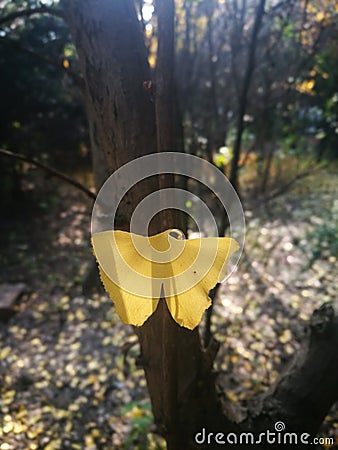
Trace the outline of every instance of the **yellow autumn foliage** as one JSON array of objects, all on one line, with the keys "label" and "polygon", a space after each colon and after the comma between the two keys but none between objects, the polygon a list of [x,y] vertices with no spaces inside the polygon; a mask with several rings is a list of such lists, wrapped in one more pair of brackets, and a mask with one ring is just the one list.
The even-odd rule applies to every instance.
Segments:
[{"label": "yellow autumn foliage", "polygon": [[108,231],[97,233],[92,236],[92,245],[99,267],[102,282],[106,290],[115,304],[117,313],[124,323],[140,326],[153,314],[157,307],[161,297],[165,298],[169,311],[176,322],[182,326],[192,329],[198,325],[204,312],[211,304],[208,293],[217,283],[223,280],[226,275],[226,264],[229,258],[239,247],[236,241],[230,238],[208,238],[185,240],[183,233],[178,230],[171,229],[151,237],[146,237],[121,231]]}]

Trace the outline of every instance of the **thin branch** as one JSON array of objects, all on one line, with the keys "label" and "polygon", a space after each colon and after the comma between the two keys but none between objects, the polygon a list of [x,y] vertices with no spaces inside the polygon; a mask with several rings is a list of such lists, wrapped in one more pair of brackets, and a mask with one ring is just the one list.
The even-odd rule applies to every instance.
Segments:
[{"label": "thin branch", "polygon": [[290,180],[282,185],[277,189],[263,199],[263,203],[266,203],[278,197],[283,194],[295,183],[301,179],[311,175],[316,172],[316,170],[320,168],[324,168],[328,166],[328,164],[324,164],[319,167],[317,166],[312,169],[298,173],[295,177]]},{"label": "thin branch", "polygon": [[75,187],[83,192],[89,197],[94,200],[96,199],[96,194],[91,191],[86,187],[79,182],[60,172],[55,169],[48,166],[40,162],[35,159],[30,158],[18,153],[13,152],[5,149],[0,149],[0,155],[2,155],[17,159],[26,162],[42,169],[54,176],[62,180]]},{"label": "thin branch", "polygon": [[62,18],[64,18],[64,14],[62,10],[60,9],[44,6],[39,7],[19,10],[12,13],[10,13],[0,18],[0,27],[8,22],[11,22],[18,18],[25,17],[29,17],[33,15],[40,14],[47,14],[55,16]]},{"label": "thin branch", "polygon": [[55,68],[60,69],[70,77],[71,77],[77,86],[82,90],[84,89],[84,80],[80,75],[68,68],[63,67],[61,64],[57,64],[54,60],[46,57],[27,48],[20,45],[12,39],[6,38],[0,38],[0,44],[6,45],[19,51],[25,53],[29,55],[33,58],[41,63],[43,63]]}]

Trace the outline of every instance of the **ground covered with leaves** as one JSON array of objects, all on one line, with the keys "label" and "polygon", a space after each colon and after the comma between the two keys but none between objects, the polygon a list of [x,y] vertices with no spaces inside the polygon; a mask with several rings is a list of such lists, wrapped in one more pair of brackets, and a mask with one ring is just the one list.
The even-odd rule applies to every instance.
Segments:
[{"label": "ground covered with leaves", "polygon": [[[93,260],[89,243],[91,202],[80,193],[31,171],[23,179],[24,195],[21,203],[7,212],[1,224],[1,265],[0,282],[25,282],[27,290],[18,303],[15,315],[8,322],[0,321],[0,450],[115,449],[164,449],[165,445],[153,426],[150,406],[142,370],[137,366],[139,348],[131,328],[121,324],[109,299],[102,292],[84,293],[82,286],[87,280]],[[212,323],[212,331],[223,344],[216,363],[218,381],[235,407],[242,405],[268,388],[297,350],[303,337],[306,324],[314,308],[337,298],[336,274],[338,225],[337,169],[326,169],[297,183],[287,192],[270,202],[258,204],[244,200],[248,226],[245,252],[237,270],[222,289],[216,303]],[[337,409],[333,408],[323,425],[322,436],[338,432]]]}]

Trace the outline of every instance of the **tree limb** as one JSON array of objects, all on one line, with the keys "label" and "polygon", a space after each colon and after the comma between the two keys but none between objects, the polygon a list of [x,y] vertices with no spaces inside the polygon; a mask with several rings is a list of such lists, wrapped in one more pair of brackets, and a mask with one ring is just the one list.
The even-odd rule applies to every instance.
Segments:
[{"label": "tree limb", "polygon": [[[308,176],[312,175],[318,167],[313,168],[315,169],[304,171],[299,173],[293,178],[282,185],[277,189],[275,190],[269,195],[264,198],[263,202],[266,203],[278,197],[286,192],[293,184],[299,180]],[[323,168],[327,166],[327,164],[321,166],[321,168]]]},{"label": "tree limb", "polygon": [[90,198],[94,200],[96,199],[96,194],[91,191],[86,187],[79,182],[68,176],[60,172],[55,169],[48,166],[34,159],[27,157],[24,155],[0,148],[0,155],[2,155],[17,159],[26,162],[42,169],[54,176],[64,181],[80,190],[86,194]]},{"label": "tree limb", "polygon": [[19,10],[12,13],[10,13],[0,18],[0,27],[8,22],[11,22],[18,18],[27,17],[38,14],[47,14],[55,16],[62,18],[64,18],[64,14],[62,10],[60,9],[50,7],[46,6],[43,6],[39,7]]},{"label": "tree limb", "polygon": [[[287,368],[275,383],[260,399],[254,400],[248,409],[246,417],[229,425],[229,411],[224,408],[224,423],[219,430],[235,433],[240,437],[243,433],[253,440],[245,440],[237,446],[242,449],[250,449],[259,442],[256,448],[268,450],[272,448],[271,443],[284,445],[286,449],[301,448],[306,449],[316,436],[325,417],[338,398],[338,386],[337,382],[338,364],[338,304],[337,300],[333,302],[325,303],[313,312],[307,327],[305,337],[301,347]],[[212,450],[221,448],[213,441],[207,448]],[[278,423],[282,425],[281,431],[275,428]],[[301,441],[301,435],[308,443]],[[266,439],[270,432],[270,440]],[[207,430],[210,425],[205,425]]]},{"label": "tree limb", "polygon": [[[286,425],[286,432],[307,433],[312,437],[316,435],[323,420],[331,407],[338,400],[338,386],[337,382],[338,364],[338,355],[337,351],[338,341],[338,302],[324,304],[313,312],[308,326],[306,339],[287,370],[270,390],[262,399],[259,408],[261,412],[257,415],[257,410],[252,412],[252,425],[255,430],[273,429],[274,423],[281,421]],[[250,427],[247,421],[245,426]]]}]

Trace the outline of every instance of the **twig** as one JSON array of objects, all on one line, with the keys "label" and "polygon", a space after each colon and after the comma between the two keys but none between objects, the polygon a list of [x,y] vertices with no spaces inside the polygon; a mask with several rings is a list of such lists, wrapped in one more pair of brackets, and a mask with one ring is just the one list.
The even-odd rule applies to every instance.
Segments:
[{"label": "twig", "polygon": [[48,166],[40,162],[35,159],[32,159],[21,154],[10,151],[4,149],[0,149],[0,154],[26,162],[42,169],[54,176],[70,184],[85,193],[86,195],[94,200],[96,199],[96,194],[91,191],[86,187],[79,182],[60,172],[55,169]]},{"label": "twig", "polygon": [[[263,203],[266,203],[273,199],[274,199],[279,196],[286,192],[294,183],[301,179],[313,174],[318,168],[318,167],[313,168],[315,169],[305,171],[297,174],[296,176],[281,186],[263,199]],[[319,167],[322,168],[326,166],[327,165],[323,165]]]}]

